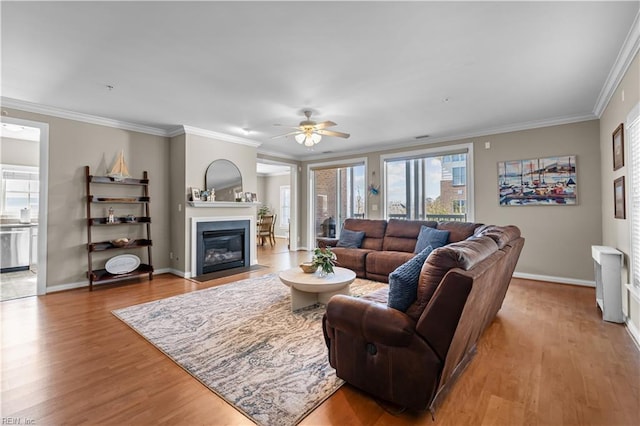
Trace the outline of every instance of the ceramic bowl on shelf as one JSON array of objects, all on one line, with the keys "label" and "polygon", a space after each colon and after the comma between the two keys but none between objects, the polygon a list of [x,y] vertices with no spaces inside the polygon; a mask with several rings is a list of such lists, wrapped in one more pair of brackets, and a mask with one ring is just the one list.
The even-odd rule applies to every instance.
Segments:
[{"label": "ceramic bowl on shelf", "polygon": [[315,265],[311,262],[304,262],[299,265],[301,269],[302,269],[304,273],[314,273],[317,269],[317,265]]},{"label": "ceramic bowl on shelf", "polygon": [[127,246],[130,242],[131,241],[127,238],[119,238],[115,239],[110,241],[110,242],[113,246],[118,247],[123,247]]}]

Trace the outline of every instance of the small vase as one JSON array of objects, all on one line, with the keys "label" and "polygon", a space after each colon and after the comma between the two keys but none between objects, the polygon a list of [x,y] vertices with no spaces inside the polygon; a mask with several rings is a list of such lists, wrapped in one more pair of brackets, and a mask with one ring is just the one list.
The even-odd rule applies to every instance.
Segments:
[{"label": "small vase", "polygon": [[320,278],[321,276],[321,278],[326,276],[327,274],[327,272],[320,268],[318,268],[317,273]]}]

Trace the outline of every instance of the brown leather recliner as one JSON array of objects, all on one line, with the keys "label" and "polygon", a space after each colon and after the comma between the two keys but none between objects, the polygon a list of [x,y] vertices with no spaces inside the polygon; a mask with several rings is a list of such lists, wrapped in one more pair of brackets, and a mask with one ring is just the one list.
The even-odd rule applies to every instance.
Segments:
[{"label": "brown leather recliner", "polygon": [[524,242],[517,227],[484,226],[477,229],[476,234],[464,240],[434,250],[423,266],[420,274],[416,301],[404,312],[387,307],[387,288],[366,297],[335,296],[329,301],[323,323],[330,361],[338,376],[354,386],[379,398],[412,409],[435,409],[475,353],[477,341],[500,309]]}]

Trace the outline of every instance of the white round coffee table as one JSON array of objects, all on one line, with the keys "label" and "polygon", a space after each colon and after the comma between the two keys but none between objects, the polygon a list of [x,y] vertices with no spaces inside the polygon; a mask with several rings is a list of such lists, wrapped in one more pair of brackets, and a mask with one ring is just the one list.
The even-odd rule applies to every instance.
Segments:
[{"label": "white round coffee table", "polygon": [[349,295],[349,285],[353,282],[356,277],[356,273],[346,268],[334,267],[334,273],[321,277],[317,273],[304,273],[299,267],[279,272],[279,277],[282,282],[291,288],[291,306],[293,311],[318,303],[326,304],[333,295],[340,294]]}]

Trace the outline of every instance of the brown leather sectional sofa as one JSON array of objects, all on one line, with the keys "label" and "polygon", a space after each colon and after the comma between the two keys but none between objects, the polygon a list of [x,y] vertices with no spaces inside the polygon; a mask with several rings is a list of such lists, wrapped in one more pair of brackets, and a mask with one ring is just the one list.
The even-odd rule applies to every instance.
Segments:
[{"label": "brown leather sectional sofa", "polygon": [[465,222],[443,222],[390,219],[389,221],[383,220],[373,220],[348,218],[344,223],[344,229],[366,232],[360,248],[350,248],[336,247],[339,240],[324,238],[318,239],[317,243],[319,247],[330,246],[332,251],[337,255],[337,265],[353,270],[359,278],[365,278],[377,281],[388,282],[388,275],[401,265],[411,259],[415,255],[414,251],[420,230],[423,225],[433,228],[450,231],[449,242],[457,242],[470,237],[481,224]]},{"label": "brown leather sectional sofa", "polygon": [[[420,273],[416,301],[404,312],[387,307],[388,287],[362,298],[339,295],[330,299],[323,322],[323,327],[329,352],[329,359],[338,376],[354,386],[379,398],[411,409],[420,410],[428,408],[433,412],[449,391],[456,378],[460,375],[475,353],[477,341],[500,309],[524,242],[516,226],[480,226],[473,224],[437,224],[436,227],[452,227],[451,238],[455,242],[434,250],[425,262]],[[395,262],[383,257],[389,263],[382,269],[379,258],[367,259],[374,254],[374,250],[361,255],[359,251],[337,257],[347,266],[358,266],[357,274],[370,278],[379,276]],[[384,247],[396,247],[381,231],[383,224],[370,224],[377,232],[364,250],[371,250],[375,243]],[[389,221],[393,238],[404,238]],[[471,227],[473,232],[463,238]]]}]

